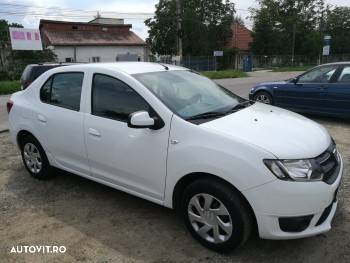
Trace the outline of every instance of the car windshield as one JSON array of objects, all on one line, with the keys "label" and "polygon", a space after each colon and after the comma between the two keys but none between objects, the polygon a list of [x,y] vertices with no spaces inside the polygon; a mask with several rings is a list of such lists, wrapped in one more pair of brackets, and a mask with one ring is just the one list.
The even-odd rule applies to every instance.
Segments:
[{"label": "car windshield", "polygon": [[213,118],[222,116],[226,114],[242,108],[241,105],[246,101],[207,78],[195,72],[186,70],[179,70],[177,71],[169,71],[145,73],[132,75],[151,91],[159,97],[161,101],[167,105],[172,111],[184,119],[205,118]]}]

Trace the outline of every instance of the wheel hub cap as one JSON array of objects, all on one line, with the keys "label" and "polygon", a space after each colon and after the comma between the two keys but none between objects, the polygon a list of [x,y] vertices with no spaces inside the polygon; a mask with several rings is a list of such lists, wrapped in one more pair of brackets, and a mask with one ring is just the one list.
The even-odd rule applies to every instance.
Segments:
[{"label": "wheel hub cap", "polygon": [[230,215],[227,209],[223,203],[212,195],[201,193],[203,194],[198,194],[192,197],[188,205],[188,215],[190,222],[192,226],[199,236],[208,241],[216,244],[225,242],[231,237],[232,233],[232,220]]},{"label": "wheel hub cap", "polygon": [[39,150],[37,149],[35,145],[31,143],[27,143],[24,147],[23,154],[26,165],[31,172],[36,174],[39,173],[40,173],[42,166],[42,161]]}]

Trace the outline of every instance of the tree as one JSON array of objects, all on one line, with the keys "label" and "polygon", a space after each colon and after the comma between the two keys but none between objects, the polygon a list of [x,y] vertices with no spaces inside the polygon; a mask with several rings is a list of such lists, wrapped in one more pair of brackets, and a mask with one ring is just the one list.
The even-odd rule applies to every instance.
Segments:
[{"label": "tree", "polygon": [[302,55],[315,56],[319,55],[321,49],[323,44],[322,37],[319,27],[322,20],[322,15],[327,9],[324,0],[258,0],[260,8],[250,8],[254,20],[252,49],[254,53],[264,55],[287,55],[291,54],[294,47],[295,54]]},{"label": "tree", "polygon": [[96,15],[95,14],[94,19],[97,19],[102,18],[102,17],[99,11],[98,11]]},{"label": "tree", "polygon": [[234,22],[238,23],[240,25],[245,26],[245,23],[243,18],[241,17],[243,16],[234,16]]},{"label": "tree", "polygon": [[9,31],[9,27],[14,27],[23,28],[23,26],[19,24],[16,23],[8,24],[8,21],[3,19],[1,19],[0,22],[0,44],[5,44],[10,43]]},{"label": "tree", "polygon": [[325,19],[324,28],[321,28],[323,33],[331,36],[331,45],[330,52],[334,54],[350,54],[350,7],[337,7],[332,10],[328,10]]},{"label": "tree", "polygon": [[[230,35],[231,31],[230,27],[233,21],[234,5],[227,0],[224,3],[220,0],[179,0],[181,4],[181,13],[177,17],[176,10],[176,0],[160,0],[156,7],[155,17],[145,20],[145,24],[149,27],[149,37],[145,40],[151,47],[152,52],[159,55],[174,55],[177,51],[176,42],[177,34],[179,34],[183,42],[183,55],[211,55],[213,50],[222,48],[226,37]],[[181,19],[183,31],[177,33],[177,19]]]}]

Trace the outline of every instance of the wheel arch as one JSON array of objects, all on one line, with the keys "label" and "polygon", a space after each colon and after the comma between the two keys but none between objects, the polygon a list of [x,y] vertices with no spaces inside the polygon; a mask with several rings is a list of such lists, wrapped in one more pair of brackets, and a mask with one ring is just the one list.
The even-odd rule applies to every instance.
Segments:
[{"label": "wheel arch", "polygon": [[19,131],[16,137],[17,143],[17,144],[21,149],[23,139],[29,136],[33,136],[36,140],[37,139],[32,133],[27,130],[22,130],[20,131]]},{"label": "wheel arch", "polygon": [[174,188],[172,199],[173,209],[177,211],[179,211],[180,210],[181,198],[184,191],[188,185],[197,180],[205,178],[208,179],[219,181],[224,184],[228,185],[240,198],[246,205],[248,208],[253,217],[254,221],[254,228],[257,229],[257,223],[255,214],[249,202],[246,198],[234,185],[227,181],[215,175],[207,173],[199,172],[197,173],[191,173],[184,176],[177,182]]},{"label": "wheel arch", "polygon": [[254,91],[253,98],[255,101],[255,97],[260,93],[266,93],[270,95],[273,103],[272,104],[272,105],[276,105],[275,104],[274,94],[273,91],[270,90],[265,87],[259,87],[258,89]]}]

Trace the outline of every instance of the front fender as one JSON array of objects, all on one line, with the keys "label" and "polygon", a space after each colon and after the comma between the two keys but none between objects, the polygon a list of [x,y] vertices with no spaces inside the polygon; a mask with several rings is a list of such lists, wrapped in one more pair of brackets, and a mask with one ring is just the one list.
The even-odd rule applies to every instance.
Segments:
[{"label": "front fender", "polygon": [[168,207],[172,207],[172,197],[176,184],[185,176],[189,174],[197,173],[209,174],[214,175],[230,183],[240,191],[243,191],[266,183],[276,179],[263,163],[263,159],[268,159],[275,158],[272,154],[251,144],[208,129],[200,125],[195,125],[184,120],[174,115],[172,123],[170,135],[170,140],[177,140],[177,144],[169,144],[167,164],[167,173],[165,195],[164,205]]}]

